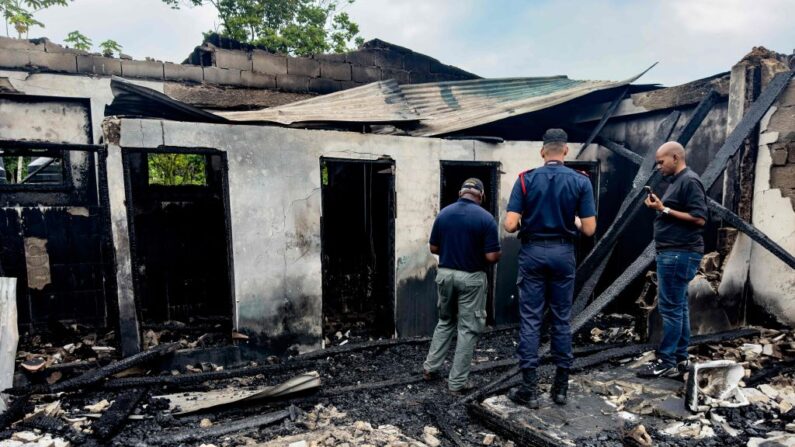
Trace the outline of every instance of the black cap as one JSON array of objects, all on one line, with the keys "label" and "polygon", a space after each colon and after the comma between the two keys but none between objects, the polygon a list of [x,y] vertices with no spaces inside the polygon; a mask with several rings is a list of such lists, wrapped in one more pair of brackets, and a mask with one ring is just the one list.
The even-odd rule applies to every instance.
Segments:
[{"label": "black cap", "polygon": [[568,138],[567,134],[563,129],[557,128],[549,128],[544,134],[542,138],[544,144],[551,143],[567,143]]},{"label": "black cap", "polygon": [[477,191],[482,195],[484,191],[484,186],[482,181],[476,178],[469,178],[461,185],[461,190],[469,189],[473,189]]}]

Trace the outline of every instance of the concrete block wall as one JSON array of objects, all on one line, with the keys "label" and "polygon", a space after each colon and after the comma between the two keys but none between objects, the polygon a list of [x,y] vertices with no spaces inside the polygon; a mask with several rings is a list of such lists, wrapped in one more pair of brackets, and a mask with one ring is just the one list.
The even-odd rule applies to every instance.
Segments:
[{"label": "concrete block wall", "polygon": [[232,48],[221,48],[209,42],[197,47],[185,63],[177,64],[151,60],[135,60],[108,58],[58,45],[45,38],[28,40],[0,37],[0,68],[17,70],[99,76],[117,75],[127,78],[215,85],[228,87],[276,90],[293,93],[316,94],[327,94],[383,80],[393,79],[402,84],[472,79],[478,76],[440,62],[433,58],[377,39],[365,43],[359,50],[342,54],[317,55],[310,57],[296,57],[274,54],[258,49],[245,47],[241,44],[226,44]]},{"label": "concrete block wall", "polygon": [[[359,50],[342,54],[326,54],[309,57],[296,57],[274,54],[260,49],[250,48],[227,39],[208,42],[195,49],[186,62],[204,66],[205,70],[211,68],[241,71],[242,82],[246,85],[262,85],[286,92],[326,94],[378,81],[392,79],[402,84],[477,79],[476,75],[452,66],[446,65],[431,57],[377,39],[365,43]],[[205,82],[216,82],[219,78],[214,72],[209,80],[205,71]],[[229,48],[220,48],[214,44],[225,45]]]}]

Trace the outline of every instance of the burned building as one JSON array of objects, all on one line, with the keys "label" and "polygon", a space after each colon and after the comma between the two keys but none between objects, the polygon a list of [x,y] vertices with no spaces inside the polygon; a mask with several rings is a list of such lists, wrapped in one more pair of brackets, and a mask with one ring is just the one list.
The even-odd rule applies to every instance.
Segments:
[{"label": "burned building", "polygon": [[[598,235],[577,241],[579,263],[576,329],[583,329],[597,313],[615,308],[639,322],[644,340],[656,333],[653,280],[644,278],[650,267],[651,215],[640,210],[638,192],[645,183],[660,181],[653,174],[653,150],[669,138],[687,145],[689,165],[706,178],[713,214],[705,236],[710,262],[690,298],[694,333],[704,335],[765,321],[792,323],[793,233],[793,91],[789,57],[758,48],[729,71],[673,88],[638,83],[642,66],[625,74],[625,81],[579,81],[562,76],[488,80],[401,47],[375,40],[348,54],[289,57],[211,36],[181,64],[106,58],[61,47],[47,40],[0,39],[0,147],[3,164],[0,276],[17,278],[16,301],[19,328],[32,336],[67,324],[112,329],[108,344],[120,347],[121,357],[153,359],[177,348],[152,338],[153,328],[209,327],[223,335],[217,350],[184,350],[169,364],[181,367],[198,359],[230,364],[289,354],[310,360],[317,350],[352,340],[377,340],[381,347],[414,342],[431,333],[436,321],[435,283],[436,260],[427,250],[427,237],[437,211],[454,200],[462,180],[475,175],[486,184],[485,208],[501,221],[516,173],[540,164],[540,136],[547,127],[564,127],[573,137],[568,165],[589,172],[598,204]],[[495,334],[516,322],[516,238],[502,231],[503,259],[489,274],[488,322]],[[157,166],[179,162],[190,166],[191,177],[164,181]],[[513,366],[508,359],[495,360],[494,368]]]}]

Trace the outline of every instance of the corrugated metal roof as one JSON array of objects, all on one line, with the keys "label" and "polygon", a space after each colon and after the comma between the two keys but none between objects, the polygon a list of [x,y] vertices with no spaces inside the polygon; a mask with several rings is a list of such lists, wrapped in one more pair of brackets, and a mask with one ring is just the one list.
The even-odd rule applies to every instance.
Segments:
[{"label": "corrugated metal roof", "polygon": [[432,136],[441,135],[536,111],[567,102],[593,92],[630,84],[647,71],[624,81],[602,81],[572,80],[565,76],[526,78],[484,79],[418,84],[399,85],[394,81],[382,81],[328,95],[273,108],[254,111],[218,113],[232,121],[261,122],[273,122],[291,126],[299,123],[318,122],[403,123],[416,121],[416,126],[409,126],[408,133],[417,136]]}]

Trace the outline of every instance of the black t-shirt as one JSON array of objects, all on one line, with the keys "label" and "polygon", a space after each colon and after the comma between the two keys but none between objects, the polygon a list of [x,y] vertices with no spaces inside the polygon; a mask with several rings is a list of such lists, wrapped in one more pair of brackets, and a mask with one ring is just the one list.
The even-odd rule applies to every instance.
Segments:
[{"label": "black t-shirt", "polygon": [[[698,175],[689,168],[685,168],[682,172],[668,178],[672,182],[661,199],[664,205],[674,210],[688,213],[692,216],[708,220],[708,213],[705,189]],[[700,253],[704,253],[703,227],[683,221],[672,216],[659,212],[654,222],[654,234],[657,251],[669,251],[673,250],[692,251]]]},{"label": "black t-shirt", "polygon": [[470,200],[462,198],[456,202],[444,208],[436,218],[431,233],[429,243],[439,247],[439,267],[471,272],[485,271],[487,264],[484,254],[500,251],[500,247],[496,221],[493,216],[479,205]]}]

